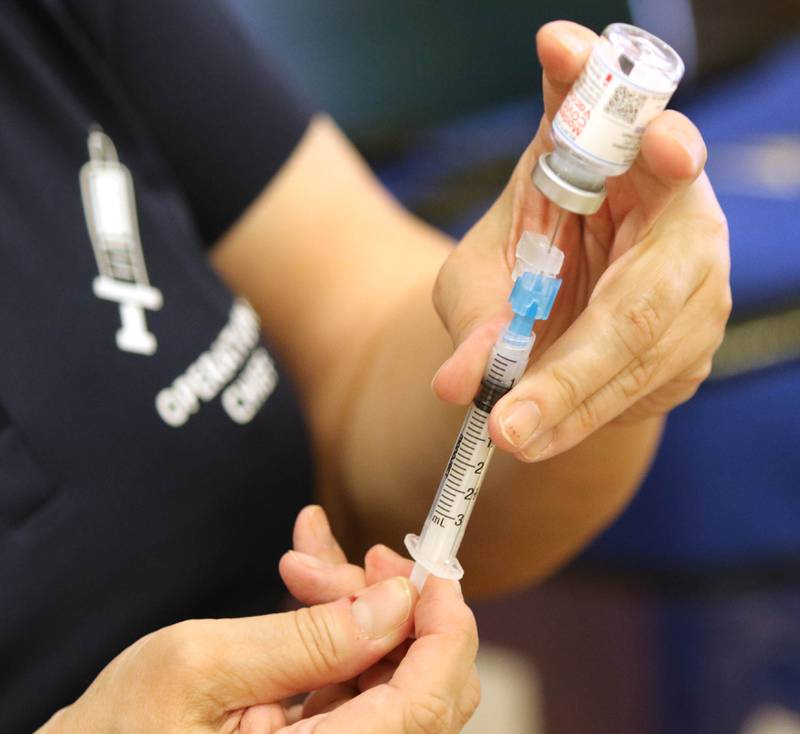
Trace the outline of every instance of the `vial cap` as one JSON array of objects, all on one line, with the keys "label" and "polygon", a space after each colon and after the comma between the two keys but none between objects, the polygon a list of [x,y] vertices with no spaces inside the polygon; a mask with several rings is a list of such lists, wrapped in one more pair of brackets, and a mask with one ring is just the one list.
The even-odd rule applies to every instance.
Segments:
[{"label": "vial cap", "polygon": [[599,191],[593,191],[582,189],[571,184],[563,179],[555,172],[550,164],[550,152],[539,157],[532,174],[532,180],[535,186],[551,201],[563,209],[581,215],[589,215],[598,211],[606,196],[605,187]]}]

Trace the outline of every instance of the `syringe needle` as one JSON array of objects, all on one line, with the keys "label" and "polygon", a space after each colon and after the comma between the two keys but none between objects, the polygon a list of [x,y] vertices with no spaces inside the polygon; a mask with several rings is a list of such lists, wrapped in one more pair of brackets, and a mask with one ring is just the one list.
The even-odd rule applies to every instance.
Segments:
[{"label": "syringe needle", "polygon": [[558,232],[562,219],[564,215],[564,210],[560,207],[558,207],[558,212],[554,228],[551,236],[549,239],[548,254],[555,243],[556,236]]}]

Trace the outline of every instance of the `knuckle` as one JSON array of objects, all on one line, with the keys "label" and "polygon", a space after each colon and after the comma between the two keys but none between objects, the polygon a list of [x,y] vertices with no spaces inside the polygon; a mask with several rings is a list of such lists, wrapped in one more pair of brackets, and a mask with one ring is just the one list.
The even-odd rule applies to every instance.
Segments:
[{"label": "knuckle", "polygon": [[636,356],[617,379],[617,385],[624,399],[631,399],[643,392],[650,384],[655,374],[659,359],[651,351],[644,355]]},{"label": "knuckle", "polygon": [[698,365],[684,378],[683,382],[689,387],[697,388],[710,376],[713,365],[711,358],[709,358],[704,360]]},{"label": "knuckle", "polygon": [[723,327],[716,329],[709,340],[709,350],[712,355],[721,347],[725,339],[726,333],[726,329]]},{"label": "knuckle", "polygon": [[714,207],[714,211],[704,213],[702,217],[693,222],[695,236],[700,245],[700,260],[707,270],[723,274],[726,278],[730,271],[729,230],[727,219],[724,213],[719,207]]},{"label": "knuckle", "polygon": [[727,322],[731,314],[733,306],[732,292],[730,286],[726,282],[726,286],[724,289],[718,305],[718,312],[723,325]]},{"label": "knuckle", "polygon": [[217,659],[216,648],[212,633],[215,628],[216,620],[187,620],[161,630],[153,639],[156,646],[158,655],[170,670],[182,677],[199,678],[209,678],[216,669]]},{"label": "knuckle", "polygon": [[631,357],[634,357],[655,343],[662,329],[663,319],[664,299],[654,291],[641,293],[632,303],[622,307],[619,320],[612,318],[611,322],[619,342]]},{"label": "knuckle", "polygon": [[338,669],[341,663],[340,654],[336,643],[335,624],[330,611],[324,606],[299,609],[294,616],[298,636],[309,663],[313,670],[322,674]]},{"label": "knuckle", "polygon": [[476,628],[475,629],[474,618],[471,617],[470,624],[460,629],[455,629],[443,634],[443,639],[447,640],[447,648],[453,650],[464,650],[469,658],[473,659],[477,653],[478,644]]},{"label": "knuckle", "polygon": [[713,364],[710,358],[703,361],[686,373],[676,378],[673,382],[678,391],[679,395],[678,403],[686,402],[694,396],[704,381],[708,378],[711,373]]},{"label": "knuckle", "polygon": [[694,397],[698,391],[702,383],[702,380],[682,380],[683,388],[671,407],[676,407],[681,404],[686,403]]},{"label": "knuckle", "polygon": [[715,200],[712,205],[704,207],[701,211],[695,211],[694,216],[691,216],[692,230],[698,241],[706,243],[722,245],[726,252],[730,236],[728,219],[723,210]]},{"label": "knuckle", "polygon": [[406,710],[407,716],[405,731],[409,734],[442,734],[451,730],[454,717],[454,707],[448,699],[436,692],[429,692],[416,696]]},{"label": "knuckle", "polygon": [[580,391],[576,377],[572,374],[568,368],[561,364],[556,364],[551,367],[550,372],[550,377],[555,385],[556,392],[562,404],[570,410],[581,402],[580,397]]},{"label": "knuckle", "polygon": [[727,217],[721,207],[716,206],[712,212],[711,223],[711,235],[727,245],[730,235],[729,225]]},{"label": "knuckle", "polygon": [[470,719],[478,707],[481,701],[481,685],[477,670],[473,667],[471,674],[459,700],[457,707],[456,714],[459,720],[459,724],[462,726]]},{"label": "knuckle", "polygon": [[433,285],[432,294],[432,299],[434,307],[441,318],[446,310],[446,294],[447,262],[439,271]]},{"label": "knuckle", "polygon": [[457,287],[459,269],[463,268],[463,263],[466,256],[465,251],[460,247],[456,247],[451,252],[438,272],[432,288],[431,295],[434,307],[441,320],[446,323],[450,314],[459,311],[462,304],[464,289]]},{"label": "knuckle", "polygon": [[589,434],[596,430],[600,424],[600,420],[597,402],[593,399],[589,399],[579,404],[574,411],[575,418],[579,431],[583,434]]},{"label": "knuckle", "polygon": [[697,373],[698,386],[704,382],[708,379],[712,372],[713,367],[713,363],[711,357],[709,359],[703,362]]}]

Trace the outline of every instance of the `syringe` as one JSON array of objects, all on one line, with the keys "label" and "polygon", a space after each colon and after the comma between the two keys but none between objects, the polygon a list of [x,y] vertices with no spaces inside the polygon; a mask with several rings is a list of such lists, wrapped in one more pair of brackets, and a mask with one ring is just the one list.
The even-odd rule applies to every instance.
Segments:
[{"label": "syringe", "polygon": [[463,570],[456,557],[494,450],[488,429],[489,415],[496,402],[511,389],[525,371],[535,339],[532,329],[535,321],[547,319],[561,283],[558,277],[564,258],[563,252],[552,245],[552,241],[543,235],[524,231],[517,245],[513,288],[508,299],[515,315],[495,343],[477,395],[467,412],[423,528],[419,535],[410,534],[405,537],[405,545],[416,563],[410,578],[420,591],[429,573],[442,578],[461,579]]},{"label": "syringe", "polygon": [[584,71],[565,98],[553,120],[551,130],[554,150],[539,157],[531,179],[540,192],[559,209],[552,238],[524,232],[517,246],[517,261],[513,272],[514,284],[509,300],[515,315],[495,344],[478,393],[465,418],[420,536],[407,534],[405,544],[416,562],[411,579],[420,590],[430,572],[442,578],[459,579],[464,575],[456,556],[493,452],[488,426],[490,410],[523,374],[535,339],[532,330],[535,320],[547,319],[561,281],[557,278],[565,255],[552,244],[565,210],[582,216],[597,213],[606,198],[605,179],[626,172],[636,159],[646,125],[664,109],[684,71],[683,61],[671,47],[650,33],[630,25],[617,23],[608,26],[595,46]]}]

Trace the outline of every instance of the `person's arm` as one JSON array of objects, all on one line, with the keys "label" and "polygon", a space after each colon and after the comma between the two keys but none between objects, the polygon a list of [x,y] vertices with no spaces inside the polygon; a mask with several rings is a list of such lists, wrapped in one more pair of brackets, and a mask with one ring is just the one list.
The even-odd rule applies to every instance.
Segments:
[{"label": "person's arm", "polygon": [[[463,407],[442,404],[427,387],[438,366],[459,346],[435,379],[437,393],[451,402],[467,403],[474,394],[511,285],[509,254],[522,228],[542,229],[553,213],[533,190],[527,174],[546,143],[546,121],[497,202],[454,251],[448,238],[407,214],[385,191],[331,121],[318,117],[285,167],[214,249],[211,261],[233,288],[250,298],[300,389],[315,440],[323,501],[332,508],[339,534],[362,546],[378,539],[398,545],[403,533],[420,528],[463,414]],[[499,455],[493,464],[461,554],[468,589],[489,591],[520,584],[547,574],[613,518],[635,491],[652,457],[665,412],[690,396],[707,373],[729,309],[727,242],[724,219],[702,171],[705,150],[698,132],[683,116],[667,112],[650,126],[639,161],[627,176],[609,185],[609,206],[588,220],[568,219],[559,245],[568,252],[561,295],[534,353],[536,361],[520,384],[498,404],[492,416],[492,440],[519,459]],[[539,37],[549,115],[584,64],[593,36],[571,23],[546,27]],[[538,433],[515,443],[498,421],[519,397],[533,400],[542,416]],[[583,46],[574,52],[558,38],[565,30]],[[531,448],[547,449],[536,458]]]},{"label": "person's arm", "polygon": [[[441,234],[413,218],[390,199],[329,119],[317,119],[285,168],[240,221],[212,250],[212,262],[234,290],[245,295],[259,312],[265,330],[298,385],[314,438],[321,499],[331,510],[340,537],[352,539],[356,548],[381,540],[397,547],[404,531],[413,532],[421,526],[465,409],[440,402],[430,390],[431,377],[452,351],[452,340],[436,313],[431,296],[438,272],[453,245]],[[523,577],[535,578],[577,548],[622,506],[636,486],[652,452],[660,421],[652,427],[616,427],[557,461],[530,467],[507,456],[496,456],[462,551],[468,586],[494,588],[523,580],[506,564],[515,557],[524,557]],[[476,273],[475,291],[479,292],[482,273]]]},{"label": "person's arm", "polygon": [[[460,345],[435,379],[436,393],[450,403],[471,401],[511,285],[509,256],[521,228],[549,229],[552,210],[530,184],[529,173],[546,140],[546,122],[497,202],[455,250],[444,236],[410,216],[390,198],[338,130],[321,117],[306,130],[308,109],[293,97],[220,0],[147,3],[119,0],[112,3],[69,2],[62,5],[99,53],[136,116],[135,122],[180,185],[204,241],[220,240],[212,259],[225,278],[257,306],[265,329],[300,387],[320,463],[321,494],[341,535],[363,547],[375,538],[398,545],[403,533],[418,529],[435,489],[464,409],[434,399],[427,387],[438,364]],[[650,126],[639,162],[630,173],[609,185],[608,205],[590,219],[567,218],[558,245],[567,252],[564,281],[553,315],[540,332],[530,375],[493,411],[491,430],[497,445],[523,459],[555,429],[549,457],[589,438],[566,455],[531,468],[498,454],[461,553],[471,588],[497,589],[541,576],[573,552],[613,516],[633,492],[653,450],[662,414],[686,396],[702,375],[722,331],[727,293],[725,240],[719,210],[706,181],[691,182],[702,166],[703,142],[689,121],[668,112]],[[544,90],[549,116],[583,64],[595,36],[574,24],[562,23],[541,31],[539,49],[546,72]],[[542,414],[542,436],[508,443],[497,420],[515,397],[530,396]],[[621,412],[636,423],[609,422]]]}]

